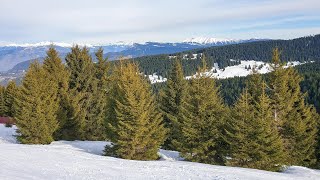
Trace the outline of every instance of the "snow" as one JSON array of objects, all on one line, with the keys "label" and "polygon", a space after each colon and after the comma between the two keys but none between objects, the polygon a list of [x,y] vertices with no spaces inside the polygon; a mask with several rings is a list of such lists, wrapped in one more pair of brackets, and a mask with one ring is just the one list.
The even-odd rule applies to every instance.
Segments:
[{"label": "snow", "polygon": [[84,179],[147,179],[208,179],[214,180],[217,179],[243,179],[247,180],[256,179],[278,179],[282,180],[293,179],[320,179],[320,171],[302,167],[294,166],[290,167],[283,173],[270,172],[252,169],[233,167],[218,166],[189,162],[183,161],[178,152],[172,151],[160,150],[159,154],[161,158],[157,161],[144,161],[126,160],[112,157],[102,156],[104,147],[109,142],[97,141],[58,141],[54,142],[49,145],[28,145],[18,144],[12,135],[15,134],[16,127],[11,128],[7,128],[0,124],[0,147],[1,151],[0,156],[0,179],[3,180],[45,179],[49,180],[54,179],[75,179],[79,180]]},{"label": "snow", "polygon": [[[252,60],[241,60],[239,65],[229,66],[224,69],[220,69],[217,63],[214,63],[214,65],[209,71],[204,73],[203,75],[213,77],[211,78],[223,79],[237,77],[242,77],[247,76],[253,73],[252,70],[254,66],[258,73],[263,74],[264,74],[268,73],[272,71],[270,64],[265,62]],[[165,78],[154,73],[154,74],[148,76],[149,79],[152,84],[157,83],[159,83],[167,81],[167,78]],[[303,64],[307,63],[306,62],[292,61],[293,62],[288,62],[284,67],[286,68]],[[192,77],[196,77],[196,73],[195,75],[184,77],[187,79],[191,79]],[[193,54],[192,60],[197,58],[197,54]],[[173,58],[176,56],[169,56],[169,58]],[[186,55],[185,53],[184,58],[186,58],[187,54]],[[231,61],[237,61],[232,59],[231,59]],[[201,56],[203,54],[200,54],[200,58]],[[249,69],[249,65],[250,67],[252,69]]]},{"label": "snow", "polygon": [[167,78],[163,78],[162,76],[158,75],[155,73],[151,75],[148,75],[148,77],[150,81],[151,84],[163,82],[167,81]]},{"label": "snow", "polygon": [[[49,46],[53,44],[56,46],[62,47],[66,47],[69,48],[73,46],[73,44],[61,42],[57,42],[43,41],[45,42],[34,43],[30,43],[16,44],[16,43],[5,45],[7,47],[34,47]],[[93,45],[89,44],[80,43],[78,44],[78,43],[76,44],[80,46],[93,47]]]},{"label": "snow", "polygon": [[188,43],[205,44],[209,44],[226,43],[234,43],[239,41],[240,40],[228,39],[217,38],[205,37],[193,37],[195,38],[191,38],[183,40],[184,43]]},{"label": "snow", "polygon": [[[204,73],[204,75],[212,77],[212,78],[223,79],[235,77],[240,77],[247,76],[253,73],[252,70],[254,66],[258,73],[263,74],[264,74],[268,73],[272,71],[272,69],[269,63],[261,62],[263,61],[246,60],[245,62],[243,59],[239,65],[229,66],[224,69],[220,69],[217,63],[214,63],[214,67],[210,70],[209,71]],[[283,66],[286,68],[290,66],[295,66],[303,64],[305,64],[297,61],[293,61],[295,62],[288,62],[286,66]],[[197,76],[195,75],[191,76],[187,76],[186,79],[192,79],[190,78]],[[249,68],[249,65],[251,69],[247,69]]]}]

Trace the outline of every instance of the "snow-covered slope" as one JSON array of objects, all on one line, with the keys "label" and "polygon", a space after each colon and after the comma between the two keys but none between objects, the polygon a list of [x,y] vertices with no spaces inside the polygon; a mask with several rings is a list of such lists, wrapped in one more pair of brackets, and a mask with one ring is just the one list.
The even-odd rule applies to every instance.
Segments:
[{"label": "snow-covered slope", "polygon": [[206,44],[213,44],[222,43],[226,43],[226,44],[239,42],[241,40],[227,39],[218,38],[204,37],[195,37],[193,38],[189,38],[182,41],[185,43],[189,43]]},{"label": "snow-covered slope", "polygon": [[281,173],[270,172],[258,170],[233,167],[216,166],[182,161],[178,152],[161,150],[159,152],[161,159],[157,161],[139,161],[127,160],[103,156],[101,156],[103,149],[107,142],[97,141],[58,141],[48,145],[27,145],[17,144],[12,135],[15,134],[15,128],[6,128],[0,123],[0,180],[48,179],[74,179],[78,180],[85,179],[163,179],[208,179],[212,180],[219,179],[242,179],[246,180],[255,179],[275,179],[279,180],[290,179],[320,179],[320,171],[301,167],[289,167],[285,172]]},{"label": "snow-covered slope", "polygon": [[[209,76],[213,77],[211,78],[223,79],[235,77],[240,77],[247,76],[253,73],[253,68],[255,68],[256,69],[258,73],[263,74],[271,72],[272,70],[269,63],[264,62],[260,61],[249,60],[247,61],[241,61],[240,65],[229,66],[221,70],[216,62],[213,67],[207,72],[203,75]],[[167,79],[163,77],[156,74],[154,74],[148,76],[151,83],[156,83],[165,82]],[[286,66],[284,67],[295,66],[303,64],[305,64],[297,61],[293,61],[295,62],[288,62]],[[192,76],[186,76],[186,79],[189,79],[196,76],[194,75]]]},{"label": "snow-covered slope", "polygon": [[192,37],[194,38],[190,38],[183,40],[183,43],[199,44],[206,45],[226,45],[231,44],[244,43],[248,42],[263,41],[270,40],[268,39],[254,39],[256,38],[248,39],[225,39],[221,38],[203,37]]}]

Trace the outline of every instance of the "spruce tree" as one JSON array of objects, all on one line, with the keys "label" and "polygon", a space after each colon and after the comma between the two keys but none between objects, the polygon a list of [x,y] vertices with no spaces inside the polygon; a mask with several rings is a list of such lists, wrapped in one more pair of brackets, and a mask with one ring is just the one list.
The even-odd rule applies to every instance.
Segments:
[{"label": "spruce tree", "polygon": [[162,122],[163,118],[157,108],[155,98],[152,94],[150,86],[146,80],[141,75],[137,65],[132,63],[124,64],[122,61],[119,66],[115,68],[113,75],[115,80],[114,87],[112,89],[112,97],[115,103],[113,107],[108,107],[113,109],[114,116],[109,116],[115,119],[108,119],[109,126],[109,130],[114,132],[112,138],[114,145],[113,147],[106,147],[106,154],[128,159],[145,160],[151,160],[159,158],[157,154],[159,146],[164,142],[166,131]]},{"label": "spruce tree", "polygon": [[5,116],[6,109],[5,104],[5,87],[4,87],[0,85],[0,117]]},{"label": "spruce tree", "polygon": [[19,87],[17,87],[15,82],[14,81],[10,81],[7,86],[5,92],[5,115],[8,117],[14,117],[14,99],[16,92],[17,94],[18,88]]},{"label": "spruce tree", "polygon": [[246,86],[248,91],[248,93],[252,95],[254,100],[257,101],[260,97],[262,93],[262,89],[261,87],[263,83],[263,79],[261,75],[260,75],[255,67],[252,69],[252,73],[249,77],[246,82]]},{"label": "spruce tree", "polygon": [[219,94],[219,88],[217,87],[214,79],[204,73],[207,71],[205,57],[202,58],[203,66],[199,69],[195,77],[191,79],[189,90],[190,98],[187,99],[186,108],[181,114],[183,114],[182,129],[182,136],[176,141],[177,150],[181,152],[182,156],[186,159],[192,161],[213,164],[223,164],[225,159],[223,149],[225,149],[221,134],[222,127],[228,113],[226,108]]},{"label": "spruce tree", "polygon": [[161,106],[160,106],[164,119],[165,126],[169,131],[168,136],[165,142],[163,147],[168,149],[175,150],[173,143],[173,141],[177,141],[181,136],[181,124],[183,120],[183,111],[186,107],[186,101],[188,90],[188,84],[184,77],[183,71],[179,60],[177,58],[174,62],[171,72],[166,83],[166,87],[160,92],[160,102]]},{"label": "spruce tree", "polygon": [[317,116],[315,116],[315,109],[310,105],[306,105],[304,101],[304,96],[301,96],[299,101],[295,103],[295,107],[288,115],[288,117],[283,126],[283,136],[286,142],[286,147],[288,152],[290,156],[289,161],[290,164],[295,165],[311,167],[316,164],[316,154],[315,150],[316,146],[317,126]]},{"label": "spruce tree", "polygon": [[95,66],[96,70],[95,73],[96,81],[98,81],[93,88],[92,95],[93,93],[93,98],[91,106],[92,106],[92,113],[93,115],[92,120],[87,122],[86,127],[87,139],[94,140],[105,140],[106,138],[106,124],[105,126],[106,116],[107,96],[109,89],[108,91],[109,75],[108,76],[109,69],[109,65],[107,61],[107,59],[104,59],[103,54],[103,49],[99,48],[97,52],[95,54],[98,61],[96,65]]},{"label": "spruce tree", "polygon": [[64,135],[65,127],[66,129],[65,124],[68,120],[71,117],[68,117],[68,111],[70,107],[69,108],[67,100],[68,92],[68,87],[69,73],[66,68],[64,64],[63,64],[58,52],[55,49],[53,45],[51,45],[51,46],[47,52],[47,56],[45,58],[43,63],[43,67],[46,73],[46,78],[54,82],[58,88],[56,89],[59,103],[59,108],[57,112],[57,119],[59,123],[59,127],[55,133],[54,135],[56,140],[61,139],[67,139]]},{"label": "spruce tree", "polygon": [[266,93],[266,83],[262,82],[261,86],[255,87],[262,90],[261,91],[258,101],[255,102],[256,115],[255,116],[254,128],[257,132],[257,139],[256,137],[257,142],[260,146],[259,153],[257,160],[254,164],[255,168],[274,171],[278,171],[282,169],[282,165],[284,165],[286,161],[286,155],[283,142],[277,128],[274,118],[271,104],[271,100]]},{"label": "spruce tree", "polygon": [[300,84],[302,78],[295,69],[291,67],[287,68],[284,68],[280,60],[280,54],[278,49],[275,49],[273,53],[273,59],[272,61],[274,65],[272,66],[274,70],[271,74],[270,86],[271,88],[271,95],[275,120],[278,124],[280,133],[283,139],[286,151],[289,156],[289,164],[292,165],[312,166],[316,163],[315,154],[317,130],[317,116],[314,116],[313,109],[310,105],[305,104],[304,99],[305,95],[301,93]]},{"label": "spruce tree", "polygon": [[95,108],[97,108],[97,105],[94,100],[94,93],[97,89],[97,80],[95,76],[96,72],[92,58],[89,53],[89,50],[85,47],[81,49],[78,45],[71,48],[71,52],[67,55],[66,59],[67,67],[70,72],[69,87],[69,95],[68,99],[70,107],[70,111],[69,111],[71,119],[65,124],[67,131],[65,131],[66,137],[71,140],[77,139],[84,140],[93,140],[91,138],[92,130],[95,130],[90,127],[91,123],[96,120]]},{"label": "spruce tree", "polygon": [[285,157],[283,143],[278,133],[276,124],[274,122],[273,113],[270,105],[271,101],[265,93],[265,82],[259,87],[255,87],[261,89],[261,94],[256,102],[246,87],[241,95],[232,112],[232,121],[229,122],[228,137],[231,151],[230,158],[227,163],[228,165],[267,170],[276,171],[280,170],[282,166]]},{"label": "spruce tree", "polygon": [[53,133],[57,130],[58,126],[58,122],[56,117],[56,113],[58,109],[59,103],[57,99],[57,85],[51,80],[46,78],[46,73],[39,63],[36,62],[31,64],[23,80],[21,89],[17,95],[15,101],[16,107],[15,116],[16,124],[18,128],[18,139],[21,143],[32,144],[50,144],[53,140]]},{"label": "spruce tree", "polygon": [[290,77],[289,76],[288,70],[284,68],[284,63],[281,62],[280,57],[280,52],[278,48],[273,49],[273,54],[271,67],[273,71],[270,76],[270,90],[275,121],[276,121],[280,130],[281,130],[282,125],[286,119],[286,116],[291,109],[292,109],[294,102],[297,98],[299,94],[298,95],[296,90],[295,93],[291,93],[288,85]]},{"label": "spruce tree", "polygon": [[227,138],[230,145],[230,149],[231,149],[230,153],[231,159],[227,161],[227,165],[245,167],[249,167],[250,162],[256,154],[252,154],[257,152],[258,146],[255,142],[252,142],[253,138],[257,138],[255,137],[251,138],[250,135],[252,135],[254,131],[252,124],[254,123],[255,111],[254,107],[252,103],[253,99],[249,93],[247,88],[245,88],[235,104],[235,105],[231,112],[231,120],[228,120],[227,135],[226,140]]}]

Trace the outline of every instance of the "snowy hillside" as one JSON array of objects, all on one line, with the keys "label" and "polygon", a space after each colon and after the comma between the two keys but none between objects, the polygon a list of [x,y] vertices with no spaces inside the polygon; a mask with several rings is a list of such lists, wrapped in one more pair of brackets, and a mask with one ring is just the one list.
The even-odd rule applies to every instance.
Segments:
[{"label": "snowy hillside", "polygon": [[320,179],[320,171],[301,167],[289,167],[284,173],[279,173],[250,169],[232,167],[216,166],[182,161],[177,152],[161,150],[159,152],[161,159],[157,161],[139,161],[127,160],[103,156],[101,156],[102,152],[107,142],[97,141],[60,141],[54,142],[49,145],[27,145],[17,144],[15,138],[11,135],[15,134],[15,128],[6,128],[0,123],[0,147],[1,151],[0,156],[0,180],[37,179],[133,179],[209,179],[213,180],[218,179],[246,179],[244,180],[256,179]]},{"label": "snowy hillside", "polygon": [[192,38],[189,38],[182,41],[185,43],[190,43],[207,44],[212,44],[223,43],[227,44],[231,43],[235,43],[239,42],[239,40],[229,39],[216,38],[204,37],[196,37]]},{"label": "snowy hillside", "polygon": [[[257,72],[261,74],[265,74],[271,72],[271,69],[270,64],[260,61],[249,60],[247,61],[241,61],[240,65],[229,66],[224,69],[220,69],[217,63],[214,64],[214,67],[211,68],[210,71],[206,72],[205,75],[213,77],[213,78],[222,79],[230,78],[235,77],[240,77],[247,76],[251,74],[254,67],[257,71]],[[167,79],[163,77],[156,74],[154,74],[148,76],[151,83],[156,83],[165,82]],[[295,61],[293,62],[288,62],[286,66],[284,67],[295,66],[303,64],[305,64],[300,62]],[[195,75],[191,76],[187,76],[186,79],[189,79],[195,76]]]}]

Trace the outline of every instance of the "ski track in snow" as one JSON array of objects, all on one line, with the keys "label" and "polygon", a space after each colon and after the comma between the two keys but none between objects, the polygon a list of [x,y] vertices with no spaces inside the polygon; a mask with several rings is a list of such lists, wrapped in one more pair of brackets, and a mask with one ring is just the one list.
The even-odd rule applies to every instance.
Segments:
[{"label": "ski track in snow", "polygon": [[246,180],[255,179],[278,179],[282,180],[291,179],[320,179],[320,171],[307,168],[294,166],[290,167],[283,173],[278,173],[245,168],[218,166],[182,161],[183,159],[179,157],[179,153],[174,151],[159,150],[159,154],[161,158],[157,161],[144,161],[126,160],[112,157],[102,156],[104,147],[109,142],[97,141],[56,141],[48,145],[28,145],[18,144],[13,136],[16,128],[6,128],[0,123],[0,148],[1,152],[0,157],[0,180],[9,180],[44,179],[48,180],[53,179],[74,179],[78,180],[115,179],[207,179],[215,180],[234,179],[242,179]]}]

